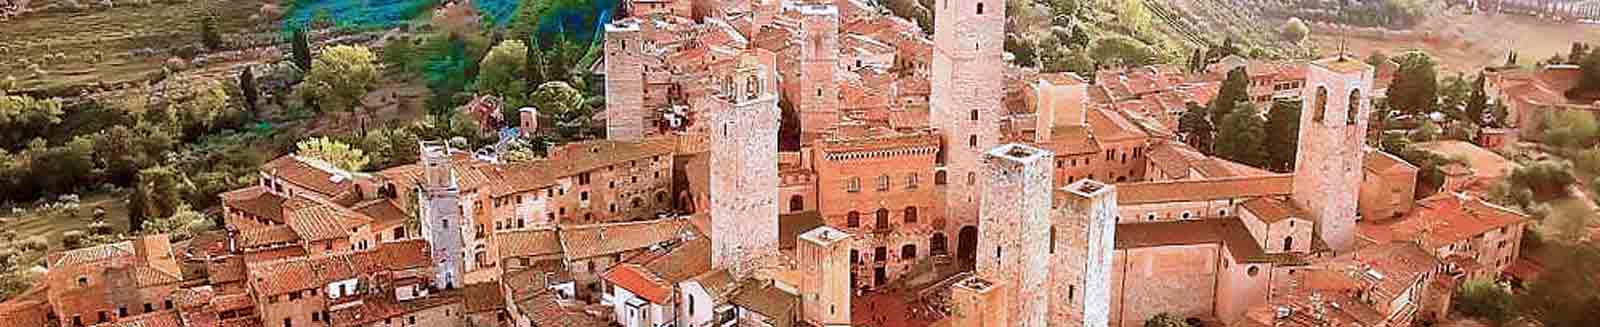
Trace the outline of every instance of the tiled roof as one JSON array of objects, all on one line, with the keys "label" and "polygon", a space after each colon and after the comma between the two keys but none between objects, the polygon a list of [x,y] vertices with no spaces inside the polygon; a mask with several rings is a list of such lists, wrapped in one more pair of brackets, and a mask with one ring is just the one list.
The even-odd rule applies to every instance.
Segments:
[{"label": "tiled roof", "polygon": [[13,299],[4,302],[0,302],[0,327],[25,327],[48,326],[49,317],[52,312],[49,303],[41,300],[17,300]]},{"label": "tiled roof", "polygon": [[185,326],[181,320],[177,311],[173,310],[165,310],[152,313],[148,313],[126,317],[119,318],[117,322],[99,324],[91,325],[95,327],[183,327]]},{"label": "tiled roof", "polygon": [[411,216],[405,210],[401,209],[400,204],[391,199],[379,199],[357,204],[352,208],[362,214],[375,220],[374,226],[390,226],[401,224],[410,219]]},{"label": "tiled roof", "polygon": [[364,296],[360,305],[352,308],[334,311],[329,314],[332,325],[340,327],[369,326],[389,318],[398,318],[402,316],[448,305],[458,305],[462,303],[463,298],[460,292],[448,291],[419,299],[402,302],[398,302],[389,296]]},{"label": "tiled roof", "polygon": [[254,216],[281,223],[283,219],[283,208],[284,198],[266,191],[263,187],[257,185],[242,189],[223,193],[221,197],[225,206]]},{"label": "tiled roof", "polygon": [[784,213],[779,215],[779,247],[782,249],[790,249],[795,248],[799,235],[812,229],[823,226],[824,222],[819,212],[814,210],[791,213]]},{"label": "tiled roof", "polygon": [[534,326],[545,327],[605,327],[610,326],[606,320],[576,312],[570,311],[562,307],[555,297],[554,293],[547,292],[518,303],[520,307],[531,317]]},{"label": "tiled roof", "polygon": [[482,283],[471,284],[464,286],[464,307],[467,312],[482,312],[492,310],[498,310],[506,307],[506,301],[500,283],[496,282],[486,282]]},{"label": "tiled roof", "polygon": [[1133,183],[1118,185],[1118,203],[1123,204],[1134,204],[1194,201],[1216,199],[1242,198],[1289,195],[1292,191],[1293,176],[1286,174],[1257,176],[1231,177],[1202,180],[1187,180]]},{"label": "tiled roof", "polygon": [[132,268],[131,273],[136,286],[142,288],[154,286],[172,284],[181,281],[182,277],[176,271],[166,271],[149,266],[137,266]]},{"label": "tiled roof", "polygon": [[352,229],[370,223],[373,219],[354,211],[332,205],[314,205],[309,207],[292,211],[287,215],[286,224],[302,239],[308,241],[317,241],[350,237]]},{"label": "tiled roof", "polygon": [[222,311],[251,308],[255,306],[253,298],[246,293],[238,293],[234,294],[229,294],[219,295],[212,298],[209,304],[211,310],[218,311]]},{"label": "tiled roof", "polygon": [[719,305],[726,303],[730,300],[733,292],[737,290],[738,283],[727,269],[717,269],[706,272],[691,279],[701,285],[712,298],[714,304]]},{"label": "tiled roof", "polygon": [[1079,125],[1068,125],[1066,126],[1056,126],[1052,128],[1052,137],[1050,142],[1041,145],[1059,155],[1083,154],[1088,153],[1096,153],[1100,151],[1100,147],[1096,139],[1087,126]]},{"label": "tiled roof", "polygon": [[1319,60],[1312,62],[1316,65],[1327,69],[1334,72],[1347,74],[1349,73],[1358,72],[1374,68],[1358,59],[1349,57],[1339,56]]},{"label": "tiled roof", "polygon": [[1206,160],[1206,156],[1195,149],[1179,142],[1162,142],[1151,146],[1145,153],[1149,158],[1149,162],[1170,178],[1182,178],[1187,177],[1195,162]]},{"label": "tiled roof", "polygon": [[1357,226],[1363,237],[1370,238],[1380,243],[1395,241],[1408,241],[1422,236],[1426,247],[1435,248],[1474,238],[1503,227],[1510,227],[1528,220],[1528,217],[1515,211],[1494,205],[1468,195],[1456,193],[1439,193],[1419,201],[1416,208],[1399,219],[1382,222],[1362,222]]},{"label": "tiled roof", "polygon": [[528,229],[520,230],[497,232],[491,236],[491,240],[497,248],[501,259],[515,257],[540,256],[562,253],[561,241],[555,229]]},{"label": "tiled roof", "polygon": [[640,265],[629,263],[624,263],[615,266],[608,270],[603,277],[606,282],[629,291],[641,298],[652,303],[663,304],[671,300],[673,285],[657,276]]},{"label": "tiled roof", "polygon": [[1380,174],[1390,173],[1396,169],[1402,169],[1402,171],[1416,172],[1418,168],[1403,160],[1385,151],[1374,149],[1368,149],[1363,159],[1363,168],[1370,171]]},{"label": "tiled roof", "polygon": [[773,282],[754,279],[750,279],[743,283],[730,301],[736,306],[750,310],[777,321],[781,324],[785,324],[784,318],[794,317],[799,303],[799,296],[776,286]]},{"label": "tiled roof", "polygon": [[564,227],[560,231],[560,236],[567,258],[574,260],[650,247],[671,240],[676,240],[691,228],[684,218],[670,218],[645,221],[600,224]]},{"label": "tiled roof", "polygon": [[1309,220],[1310,216],[1301,208],[1291,202],[1277,198],[1265,197],[1260,197],[1245,202],[1241,205],[1258,218],[1269,224],[1284,220],[1290,218],[1295,218]]},{"label": "tiled roof", "polygon": [[1244,224],[1238,217],[1223,218],[1122,224],[1117,226],[1114,244],[1116,249],[1127,249],[1176,245],[1211,244],[1218,244],[1227,248],[1237,262],[1259,262],[1267,260],[1265,253]]},{"label": "tiled roof", "polygon": [[315,159],[303,158],[293,155],[284,155],[263,165],[260,169],[270,175],[276,176],[284,180],[330,198],[334,197],[354,189],[353,176],[348,172],[339,171],[324,163],[313,163]]},{"label": "tiled roof", "polygon": [[672,154],[676,147],[676,137],[655,137],[639,141],[600,140],[567,144],[551,150],[549,159],[516,164],[496,165],[482,165],[477,168],[484,176],[496,181],[492,185],[491,196],[503,196],[533,190],[554,184],[557,178],[581,173],[624,162]]},{"label": "tiled roof", "polygon": [[411,240],[384,242],[380,243],[371,250],[357,253],[361,260],[366,260],[365,264],[371,265],[363,268],[369,271],[381,270],[394,271],[415,269],[429,266],[431,262],[429,245],[425,240],[415,239]]},{"label": "tiled roof", "polygon": [[246,265],[251,277],[249,283],[259,296],[270,296],[319,287],[331,282],[355,277],[359,269],[351,254],[345,253],[319,257],[299,257],[258,264],[251,263]]},{"label": "tiled roof", "polygon": [[270,226],[240,230],[236,239],[237,246],[243,248],[247,248],[271,245],[276,244],[288,244],[297,243],[301,241],[292,228],[287,225],[274,225]]},{"label": "tiled roof", "polygon": [[1520,165],[1497,154],[1492,151],[1482,148],[1468,142],[1453,140],[1425,142],[1415,144],[1420,148],[1447,157],[1457,157],[1464,158],[1467,165],[1475,172],[1478,177],[1485,179],[1495,179],[1506,176],[1514,169],[1521,166]]},{"label": "tiled roof", "polygon": [[130,257],[134,255],[133,245],[131,241],[114,243],[79,249],[71,250],[52,255],[54,258],[50,267],[61,267],[80,264],[95,262],[121,257]]},{"label": "tiled roof", "polygon": [[711,244],[707,237],[698,237],[680,243],[659,256],[654,256],[638,262],[645,270],[670,285],[684,281],[710,270]]},{"label": "tiled roof", "polygon": [[1100,108],[1102,109],[1092,109],[1088,116],[1088,121],[1093,133],[1098,137],[1101,142],[1111,142],[1129,139],[1140,138],[1146,138],[1148,135],[1134,123],[1112,110]]}]

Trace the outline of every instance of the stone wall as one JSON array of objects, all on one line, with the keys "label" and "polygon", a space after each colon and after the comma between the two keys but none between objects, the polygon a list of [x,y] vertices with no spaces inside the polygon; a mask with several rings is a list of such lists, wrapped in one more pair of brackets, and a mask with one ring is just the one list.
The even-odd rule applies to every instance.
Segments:
[{"label": "stone wall", "polygon": [[962,227],[976,224],[981,194],[978,175],[983,168],[981,153],[1001,143],[1000,122],[1004,115],[1002,103],[1005,67],[1003,45],[1006,16],[1004,2],[993,0],[950,0],[935,9],[935,21],[930,103],[930,123],[943,134],[943,162],[950,180],[946,194],[946,216],[955,223],[947,227],[947,234],[952,235]]},{"label": "stone wall", "polygon": [[1014,286],[1005,290],[1011,309],[1012,326],[1045,326],[1052,291],[1046,285],[1049,278],[1049,238],[1053,182],[1050,170],[1053,156],[1050,152],[1020,144],[1007,144],[995,148],[984,154],[986,167],[981,185],[985,196],[980,207],[979,235],[977,250],[976,276]]},{"label": "stone wall", "polygon": [[648,111],[644,107],[644,82],[643,50],[647,45],[641,38],[638,21],[630,19],[623,19],[605,25],[605,73],[607,139],[618,140],[635,140],[643,137],[645,127],[644,122]]},{"label": "stone wall", "polygon": [[1160,313],[1171,313],[1180,317],[1206,317],[1212,315],[1217,287],[1217,267],[1220,249],[1216,243],[1206,244],[1160,246],[1117,250],[1112,265],[1112,286],[1111,314],[1112,326],[1136,327],[1143,325],[1144,321]]},{"label": "stone wall", "polygon": [[[1363,147],[1371,104],[1369,94],[1372,89],[1374,68],[1354,58],[1331,58],[1317,61],[1309,65],[1301,118],[1292,198],[1316,220],[1319,236],[1335,250],[1346,250],[1355,246],[1355,225],[1364,151]],[[1349,117],[1352,95],[1357,101],[1354,117]]]},{"label": "stone wall", "polygon": [[754,50],[741,56],[737,71],[733,75],[733,89],[721,96],[731,102],[713,115],[710,167],[711,179],[712,261],[714,267],[739,269],[741,264],[766,255],[776,253],[778,246],[778,189],[779,185],[777,137],[779,114],[774,73],[771,69],[775,64],[770,52]]},{"label": "stone wall", "polygon": [[795,102],[801,121],[802,132],[818,133],[839,121],[839,100],[838,83],[835,79],[835,70],[838,64],[839,46],[839,17],[837,8],[831,4],[801,4],[798,10],[802,17],[803,39],[800,43],[801,73],[799,84],[795,93],[789,96]]}]

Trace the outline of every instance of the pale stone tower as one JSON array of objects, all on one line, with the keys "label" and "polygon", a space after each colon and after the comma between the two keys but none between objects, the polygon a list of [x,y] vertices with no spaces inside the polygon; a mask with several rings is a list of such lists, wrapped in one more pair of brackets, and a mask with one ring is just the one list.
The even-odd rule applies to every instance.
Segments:
[{"label": "pale stone tower", "polygon": [[977,244],[976,275],[981,278],[1006,284],[1005,295],[1010,305],[1011,326],[1045,326],[1047,322],[1047,307],[1050,302],[1050,289],[1045,286],[1049,276],[1049,235],[1053,180],[1052,168],[1053,154],[1048,151],[1020,144],[1005,144],[986,152],[982,193],[989,195],[983,198],[980,208],[979,237]]},{"label": "pale stone tower", "polygon": [[852,283],[850,279],[851,265],[849,257],[851,238],[847,233],[824,225],[801,234],[797,243],[797,253],[802,274],[799,287],[801,294],[802,319],[814,326],[848,326],[851,321],[851,297]]},{"label": "pale stone tower", "polygon": [[711,115],[711,155],[710,210],[713,236],[712,263],[715,268],[732,268],[737,272],[753,259],[776,253],[778,242],[778,193],[779,179],[777,170],[779,110],[770,54],[758,49],[748,51],[740,57],[734,73],[721,79],[721,101],[729,102]]},{"label": "pale stone tower", "polygon": [[1059,193],[1063,199],[1053,216],[1054,224],[1050,230],[1052,266],[1050,286],[1053,290],[1051,309],[1051,321],[1071,322],[1081,326],[1100,327],[1108,326],[1111,294],[1109,285],[1114,247],[1117,207],[1115,186],[1088,179],[1083,179],[1061,188]]},{"label": "pale stone tower", "polygon": [[950,326],[977,327],[997,327],[1008,326],[1009,303],[1004,295],[1008,285],[979,277],[972,276],[955,283],[951,288],[950,303],[951,307]]},{"label": "pale stone tower", "polygon": [[466,221],[462,212],[460,194],[451,161],[449,145],[442,141],[421,141],[420,145],[421,149],[421,159],[424,166],[424,177],[418,197],[421,205],[419,216],[423,236],[430,245],[435,274],[434,287],[438,289],[452,289],[459,285],[465,269],[463,231],[471,223]]},{"label": "pale stone tower", "polygon": [[604,60],[606,91],[606,138],[613,140],[638,140],[644,136],[647,114],[644,105],[644,83],[643,50],[646,46],[641,37],[639,21],[631,18],[615,20],[605,26]]},{"label": "pale stone tower", "polygon": [[838,10],[831,4],[801,4],[797,10],[804,18],[802,22],[805,34],[801,49],[801,78],[799,82],[799,94],[793,95],[803,131],[820,131],[831,126],[839,120],[838,84],[834,77],[838,58],[838,37],[839,19]]},{"label": "pale stone tower", "polygon": [[1357,217],[1357,200],[1362,174],[1363,147],[1371,104],[1369,99],[1373,83],[1374,68],[1357,59],[1342,56],[1314,61],[1307,70],[1307,85],[1304,89],[1293,190],[1293,199],[1315,219],[1317,232],[1334,250],[1341,251],[1351,249],[1355,244],[1355,224]]},{"label": "pale stone tower", "polygon": [[954,228],[970,225],[976,220],[981,187],[975,184],[983,182],[977,176],[982,169],[983,152],[1000,143],[999,127],[1003,112],[1003,45],[1006,16],[1004,2],[999,0],[940,0],[935,6],[935,20],[930,105],[930,126],[940,129],[943,139],[942,159],[949,182],[946,194],[946,216],[955,221]]}]

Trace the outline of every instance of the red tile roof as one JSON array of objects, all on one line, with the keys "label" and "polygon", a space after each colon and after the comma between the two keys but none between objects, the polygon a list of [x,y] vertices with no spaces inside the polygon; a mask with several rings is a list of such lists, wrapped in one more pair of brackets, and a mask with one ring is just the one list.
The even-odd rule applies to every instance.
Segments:
[{"label": "red tile roof", "polygon": [[670,303],[673,286],[638,264],[624,263],[613,267],[604,274],[603,279],[614,286],[622,288],[649,302],[659,304]]},{"label": "red tile roof", "polygon": [[693,231],[685,218],[669,218],[645,221],[600,224],[564,227],[560,230],[561,241],[567,258],[574,260],[647,248],[669,241],[675,241],[685,234]]},{"label": "red tile roof", "polygon": [[1399,219],[1380,222],[1362,222],[1357,226],[1363,236],[1381,243],[1412,240],[1418,237],[1423,237],[1424,243],[1428,248],[1435,248],[1474,238],[1497,229],[1516,226],[1528,220],[1527,216],[1512,210],[1494,205],[1480,199],[1463,194],[1439,193],[1419,201],[1416,208]]},{"label": "red tile roof", "polygon": [[1118,202],[1122,204],[1134,204],[1195,201],[1217,199],[1237,199],[1267,196],[1288,196],[1292,191],[1293,176],[1288,174],[1219,178],[1203,180],[1186,180],[1117,184]]},{"label": "red tile roof", "polygon": [[240,231],[236,238],[236,245],[241,248],[249,248],[279,244],[295,244],[301,241],[292,228],[287,225],[274,225],[264,227],[245,229]]},{"label": "red tile roof", "polygon": [[224,193],[220,195],[226,207],[279,223],[283,222],[283,204],[286,199],[266,191],[263,187],[257,185]]},{"label": "red tile roof", "polygon": [[355,228],[369,224],[373,219],[354,211],[333,205],[319,204],[291,211],[286,217],[286,224],[294,231],[297,236],[306,241],[316,241],[346,238],[350,237]]},{"label": "red tile roof", "polygon": [[354,183],[349,172],[338,171],[328,164],[314,161],[316,159],[303,158],[293,155],[284,155],[263,165],[260,170],[270,175],[277,176],[283,180],[323,195],[330,199],[354,190]]},{"label": "red tile roof", "polygon": [[466,285],[463,292],[464,308],[467,312],[472,313],[504,309],[506,306],[506,299],[503,293],[501,284],[497,282],[486,282]]},{"label": "red tile roof", "polygon": [[1309,215],[1301,208],[1297,205],[1291,202],[1277,198],[1263,197],[1247,201],[1241,205],[1258,218],[1269,224],[1275,223],[1286,219],[1293,218],[1305,220],[1311,219]]},{"label": "red tile roof", "polygon": [[1114,244],[1115,249],[1128,249],[1176,245],[1215,244],[1226,247],[1237,262],[1261,262],[1269,259],[1241,220],[1235,217],[1224,218],[1121,224],[1117,226]]},{"label": "red tile roof", "polygon": [[560,254],[562,250],[560,238],[554,229],[530,229],[498,232],[491,236],[491,240],[497,248],[501,258],[542,256]]}]

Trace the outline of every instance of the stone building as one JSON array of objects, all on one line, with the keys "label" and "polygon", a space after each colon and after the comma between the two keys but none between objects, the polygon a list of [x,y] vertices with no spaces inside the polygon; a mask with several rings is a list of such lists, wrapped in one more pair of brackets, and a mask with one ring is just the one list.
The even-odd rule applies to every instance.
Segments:
[{"label": "stone building", "polygon": [[645,80],[644,53],[648,47],[640,32],[640,21],[625,18],[606,24],[605,29],[606,34],[604,50],[606,55],[604,60],[606,91],[606,138],[613,140],[636,140],[642,138],[649,127],[645,122],[650,111],[644,104]]},{"label": "stone building", "polygon": [[800,56],[799,79],[795,94],[784,95],[793,102],[800,119],[800,127],[803,134],[807,131],[820,131],[840,121],[840,104],[839,83],[835,78],[839,64],[840,50],[840,38],[839,34],[840,18],[838,9],[833,4],[806,4],[798,6],[803,35],[799,48]]},{"label": "stone building", "polygon": [[716,101],[724,102],[719,110],[713,111],[710,166],[710,211],[713,235],[727,235],[736,237],[713,237],[712,266],[719,268],[736,268],[755,258],[769,255],[776,250],[779,206],[777,190],[779,185],[777,140],[779,114],[772,52],[753,50],[740,57],[734,73],[721,78],[721,93]]},{"label": "stone building", "polygon": [[1019,144],[1006,144],[985,153],[986,168],[982,183],[985,197],[980,206],[979,236],[977,248],[976,276],[1014,286],[1002,288],[1011,310],[1007,315],[1011,320],[1011,326],[1046,326],[1049,322],[1047,314],[1053,297],[1048,286],[1050,255],[1050,249],[1052,194],[1054,183],[1050,172],[1053,155],[1047,151]]},{"label": "stone building", "polygon": [[1114,186],[1086,179],[1077,181],[1056,191],[1062,197],[1061,203],[1052,211],[1049,252],[1051,262],[1048,288],[1051,290],[1049,320],[1059,322],[1080,322],[1086,326],[1108,326],[1110,310],[1112,262],[1114,256],[1118,198]]},{"label": "stone building", "polygon": [[1415,203],[1416,185],[1419,171],[1417,167],[1399,158],[1380,150],[1367,149],[1363,163],[1363,169],[1358,208],[1363,221],[1374,221],[1391,219],[1405,214],[1411,210]]},{"label": "stone building", "polygon": [[1342,56],[1314,61],[1307,69],[1307,85],[1301,112],[1299,138],[1294,179],[1294,200],[1317,220],[1318,236],[1336,250],[1348,250],[1355,246],[1355,225],[1364,151],[1363,146],[1367,128],[1374,71],[1372,67],[1356,59]]},{"label": "stone building", "polygon": [[885,128],[868,128],[857,126],[837,126],[831,133],[816,142],[811,149],[818,193],[816,209],[827,225],[851,233],[851,250],[855,273],[855,285],[872,287],[881,286],[897,279],[921,258],[948,253],[949,245],[939,192],[942,184],[934,168],[938,149],[938,136],[930,131],[896,131]]},{"label": "stone building", "polygon": [[940,157],[943,169],[953,180],[946,188],[946,217],[954,222],[946,229],[962,228],[976,224],[982,194],[979,175],[984,167],[984,152],[1003,142],[999,127],[1004,114],[1002,104],[1005,64],[1003,46],[1006,16],[1004,3],[991,0],[954,0],[934,8],[935,22],[931,70],[930,123],[941,132],[943,146]]},{"label": "stone building", "polygon": [[424,167],[424,179],[416,202],[422,204],[417,217],[422,227],[422,234],[431,246],[431,257],[435,258],[434,277],[434,287],[440,289],[452,289],[459,285],[463,285],[462,281],[468,267],[473,266],[471,257],[465,254],[466,246],[464,240],[471,229],[471,223],[465,219],[470,216],[463,214],[463,205],[448,145],[441,142],[423,142],[421,156]]}]

